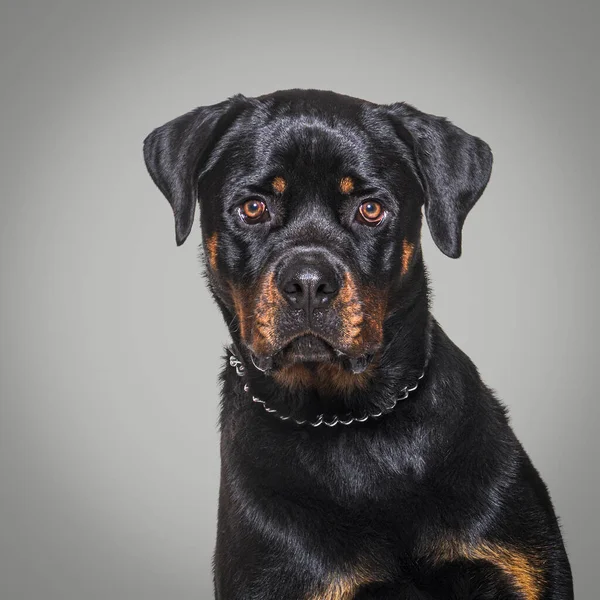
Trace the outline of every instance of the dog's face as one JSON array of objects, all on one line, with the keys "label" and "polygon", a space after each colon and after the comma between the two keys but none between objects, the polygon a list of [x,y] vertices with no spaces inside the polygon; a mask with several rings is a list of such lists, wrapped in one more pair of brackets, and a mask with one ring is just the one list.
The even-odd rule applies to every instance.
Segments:
[{"label": "dog's face", "polygon": [[427,115],[405,104],[379,105],[333,93],[314,90],[291,90],[254,98],[236,96],[224,102],[192,111],[153,131],[145,141],[145,161],[154,180],[170,202],[175,213],[177,244],[183,243],[191,230],[196,203],[199,199],[207,272],[212,290],[233,331],[250,351],[258,369],[272,371],[280,382],[291,386],[309,382],[315,370],[335,378],[340,370],[356,375],[355,384],[383,345],[386,319],[407,299],[402,295],[420,250],[421,209],[423,205],[434,240],[443,252],[452,257],[460,256],[462,223],[488,182],[492,159],[488,145],[441,118]]}]

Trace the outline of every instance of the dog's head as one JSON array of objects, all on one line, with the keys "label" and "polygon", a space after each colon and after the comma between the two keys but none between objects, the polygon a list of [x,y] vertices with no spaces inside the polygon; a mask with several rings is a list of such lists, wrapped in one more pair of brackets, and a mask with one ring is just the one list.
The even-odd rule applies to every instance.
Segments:
[{"label": "dog's head", "polygon": [[342,372],[355,375],[354,384],[360,384],[363,372],[382,346],[386,320],[403,301],[402,291],[420,257],[421,206],[436,244],[447,256],[458,257],[461,252],[461,229],[466,216],[483,191],[491,174],[492,156],[488,145],[442,118],[421,112],[404,103],[381,105],[325,91],[295,89],[249,99],[240,94],[218,104],[198,108],[154,130],[144,142],[145,161],[152,178],[169,201],[174,212],[177,244],[182,244],[190,233],[198,200],[209,284],[235,336],[250,352],[259,370],[271,370],[279,381],[290,386],[307,383],[318,369],[334,380]]}]

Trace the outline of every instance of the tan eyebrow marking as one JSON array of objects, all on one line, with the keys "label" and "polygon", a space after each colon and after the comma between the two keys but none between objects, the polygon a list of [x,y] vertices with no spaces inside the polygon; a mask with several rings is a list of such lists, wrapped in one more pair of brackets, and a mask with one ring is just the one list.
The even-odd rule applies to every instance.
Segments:
[{"label": "tan eyebrow marking", "polygon": [[272,187],[275,192],[279,193],[283,193],[287,187],[287,183],[285,179],[281,176],[277,176],[273,179],[272,183]]},{"label": "tan eyebrow marking", "polygon": [[339,188],[342,194],[350,194],[354,189],[355,184],[352,178],[348,176],[341,177],[339,184]]}]

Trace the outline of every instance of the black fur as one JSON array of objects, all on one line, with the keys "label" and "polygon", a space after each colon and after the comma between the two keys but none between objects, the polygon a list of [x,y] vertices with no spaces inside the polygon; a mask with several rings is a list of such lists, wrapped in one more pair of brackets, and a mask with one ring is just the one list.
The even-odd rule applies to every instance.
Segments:
[{"label": "black fur", "polygon": [[[419,244],[422,205],[435,243],[450,257],[460,256],[463,221],[487,185],[493,159],[488,144],[439,117],[428,115],[404,103],[382,105],[318,90],[287,90],[252,99],[240,96],[192,111],[151,132],[144,144],[145,161],[153,179],[174,208],[177,244],[188,238],[199,198],[208,282],[247,370],[242,379],[227,364],[222,371],[221,478],[215,568],[215,591],[217,600],[519,599],[552,600],[573,598],[570,568],[547,489],[509,426],[504,408],[481,379],[475,366],[433,320],[429,365],[419,388],[391,412],[378,419],[346,426],[313,428],[280,421],[253,402],[242,386],[280,411],[310,418],[318,414],[360,413],[387,407],[404,386],[414,383],[428,355],[427,323],[430,317],[427,276]],[[304,313],[280,306],[273,351],[260,351],[241,335],[243,324],[232,291],[237,285],[250,298],[264,274],[305,259],[309,252],[319,268],[326,263],[339,282],[342,273],[350,273],[360,288],[375,290],[387,303],[381,338],[327,359],[341,371],[349,371],[353,360],[372,360],[365,385],[336,393],[326,384],[285,386],[274,375],[285,366],[285,350],[307,326]],[[327,349],[342,348],[340,313],[326,307],[311,330]],[[356,221],[356,209],[365,198],[380,199],[388,213],[377,228]],[[239,218],[239,205],[250,196],[265,201],[271,220],[250,226]],[[358,188],[346,196],[337,192],[337,181],[350,173]],[[277,175],[286,178],[286,191],[277,195],[268,185]],[[256,369],[251,359],[270,365],[266,372]],[[320,367],[314,356],[306,365],[315,373]]]}]

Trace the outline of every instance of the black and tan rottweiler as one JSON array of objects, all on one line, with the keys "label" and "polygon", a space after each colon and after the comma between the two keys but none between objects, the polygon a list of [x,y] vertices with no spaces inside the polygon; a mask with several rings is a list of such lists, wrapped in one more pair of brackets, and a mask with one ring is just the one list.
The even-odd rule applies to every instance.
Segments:
[{"label": "black and tan rottweiler", "polygon": [[422,207],[433,239],[444,255],[460,257],[462,224],[489,181],[493,158],[488,144],[440,117],[424,113],[405,103],[382,105],[327,91],[294,89],[251,98],[239,94],[217,104],[200,107],[153,130],[144,142],[144,158],[151,177],[173,207],[177,245],[188,238],[199,201],[207,281],[233,338],[222,375],[221,476],[214,577],[217,600],[572,599],[571,570],[547,488],[508,424],[505,408],[482,381],[475,365],[448,337],[430,314],[428,281],[421,250]]}]

